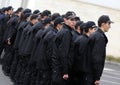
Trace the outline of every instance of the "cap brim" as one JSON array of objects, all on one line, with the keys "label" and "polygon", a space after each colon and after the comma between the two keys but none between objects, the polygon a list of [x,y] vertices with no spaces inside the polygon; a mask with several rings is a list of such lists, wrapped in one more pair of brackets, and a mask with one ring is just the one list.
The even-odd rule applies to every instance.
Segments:
[{"label": "cap brim", "polygon": [[78,16],[70,16],[66,18],[73,19],[74,19]]},{"label": "cap brim", "polygon": [[97,26],[95,25],[93,25],[92,28],[97,28]]},{"label": "cap brim", "polygon": [[115,23],[112,21],[108,21],[108,23]]}]

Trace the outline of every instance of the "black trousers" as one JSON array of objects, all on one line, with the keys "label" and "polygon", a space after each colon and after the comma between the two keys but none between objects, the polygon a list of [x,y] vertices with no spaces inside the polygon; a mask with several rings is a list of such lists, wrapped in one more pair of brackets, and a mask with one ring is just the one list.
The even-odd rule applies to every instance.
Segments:
[{"label": "black trousers", "polygon": [[39,70],[37,72],[37,77],[34,85],[51,85],[51,71],[47,70],[49,71],[45,71]]},{"label": "black trousers", "polygon": [[72,76],[72,78],[74,85],[96,85],[94,83],[93,74],[81,72],[77,72],[79,73],[74,73],[76,74]]},{"label": "black trousers", "polygon": [[3,56],[5,55],[2,55],[4,48],[4,44],[0,39],[0,64],[4,63],[3,62]]},{"label": "black trousers", "polygon": [[52,85],[72,85],[70,84],[69,83],[70,80],[69,79],[65,80],[63,79],[63,75],[60,70],[56,69],[58,70],[53,70],[52,73]]}]

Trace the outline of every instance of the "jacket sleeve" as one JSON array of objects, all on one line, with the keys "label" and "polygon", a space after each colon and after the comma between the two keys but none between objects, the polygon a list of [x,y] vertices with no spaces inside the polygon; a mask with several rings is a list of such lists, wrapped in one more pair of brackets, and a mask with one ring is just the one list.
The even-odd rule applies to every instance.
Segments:
[{"label": "jacket sleeve", "polygon": [[105,47],[105,42],[103,37],[98,37],[97,39],[96,37],[94,44],[92,52],[92,63],[93,69],[94,79],[96,80],[100,80],[100,78],[102,74],[104,66],[105,58],[105,51],[106,47],[105,49],[106,45]]},{"label": "jacket sleeve", "polygon": [[63,70],[63,74],[68,74],[68,60],[69,62],[68,57],[69,50],[70,48],[71,36],[70,32],[67,32],[63,34],[62,41],[59,48],[61,61]]}]

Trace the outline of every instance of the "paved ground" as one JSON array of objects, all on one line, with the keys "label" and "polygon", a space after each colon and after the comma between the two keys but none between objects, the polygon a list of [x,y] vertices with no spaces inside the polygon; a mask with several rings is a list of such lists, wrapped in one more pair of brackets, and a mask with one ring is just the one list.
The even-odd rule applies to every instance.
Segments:
[{"label": "paved ground", "polygon": [[111,64],[106,64],[103,75],[101,81],[101,85],[120,85],[120,66]]},{"label": "paved ground", "polygon": [[4,75],[1,68],[1,64],[0,67],[0,85],[13,85],[9,78]]},{"label": "paved ground", "polygon": [[[106,64],[103,75],[101,80],[101,84],[99,85],[120,85],[120,66],[116,65],[108,64]],[[1,64],[0,67],[0,85],[13,85],[13,84],[8,77],[4,76],[4,75],[1,69]]]}]

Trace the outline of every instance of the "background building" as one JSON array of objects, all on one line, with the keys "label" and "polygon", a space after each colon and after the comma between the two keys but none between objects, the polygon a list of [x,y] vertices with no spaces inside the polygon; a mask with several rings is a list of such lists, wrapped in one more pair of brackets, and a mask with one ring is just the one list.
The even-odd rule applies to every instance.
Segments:
[{"label": "background building", "polygon": [[[110,31],[107,33],[106,34],[108,38],[109,42],[107,46],[107,55],[119,56],[120,58],[120,43],[119,45],[120,39],[119,40],[120,36],[120,27],[119,29],[120,21],[120,4],[119,6],[120,0],[103,0],[105,1],[97,0],[0,0],[0,7],[2,7],[10,5],[14,7],[16,9],[21,6],[25,8],[29,8],[33,10],[38,9],[41,11],[46,10],[46,9],[51,10],[52,14],[54,12],[58,12],[62,14],[66,13],[65,12],[70,10],[75,11],[78,16],[80,16],[81,20],[85,21],[92,20],[96,22],[97,25],[97,20],[99,16],[104,15],[109,15],[114,22],[115,22],[111,27]],[[108,4],[111,3],[113,4]]]}]

